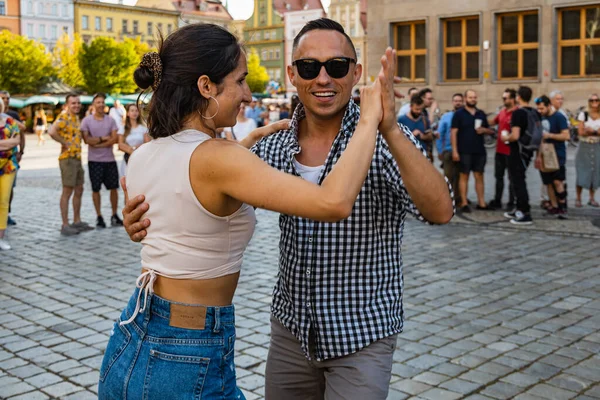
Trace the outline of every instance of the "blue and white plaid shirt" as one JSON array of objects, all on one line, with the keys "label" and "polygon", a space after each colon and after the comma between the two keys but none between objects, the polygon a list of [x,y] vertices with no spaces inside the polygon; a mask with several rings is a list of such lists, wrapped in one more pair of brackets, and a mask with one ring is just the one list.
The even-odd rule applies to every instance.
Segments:
[{"label": "blue and white plaid shirt", "polygon": [[[407,212],[426,222],[415,206],[405,187],[397,165],[387,144],[379,133],[373,159],[366,179],[349,218],[337,223],[327,223],[281,214],[279,221],[281,231],[279,271],[272,302],[272,314],[301,342],[303,351],[309,360],[309,335],[314,339],[314,355],[318,361],[352,354],[378,340],[402,331],[403,323],[403,281],[401,247],[404,223]],[[293,163],[295,155],[300,152],[297,136],[299,121],[305,117],[304,107],[300,104],[294,113],[290,128],[265,138],[255,145],[252,151],[274,168],[298,176]],[[339,133],[334,141],[318,183],[320,184],[333,167],[348,144],[359,120],[360,108],[350,99]],[[424,151],[409,130],[401,125],[404,134],[419,150]]]}]

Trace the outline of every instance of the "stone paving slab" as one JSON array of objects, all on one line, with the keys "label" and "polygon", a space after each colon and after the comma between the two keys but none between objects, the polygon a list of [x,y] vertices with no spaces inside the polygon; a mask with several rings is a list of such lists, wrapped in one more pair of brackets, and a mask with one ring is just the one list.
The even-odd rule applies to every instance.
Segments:
[{"label": "stone paving slab", "polygon": [[[482,216],[474,213],[473,221],[464,222],[457,218],[448,226],[428,227],[411,220],[407,222],[404,246],[406,330],[398,338],[388,399],[600,399],[600,249],[597,231],[586,235],[569,233],[562,228],[528,230],[476,222]],[[59,236],[58,199],[61,185],[56,168],[22,171],[16,193],[13,216],[19,223],[7,231],[15,250],[0,253],[0,399],[87,399],[96,398],[98,370],[112,324],[132,292],[139,269],[139,245],[130,242],[122,229],[98,230],[67,238]],[[278,216],[259,210],[257,230],[246,255],[236,298],[238,335],[236,358],[239,383],[248,399],[264,398],[264,372],[269,339],[268,321],[270,298],[277,271]],[[83,218],[91,223],[94,215],[89,191],[84,192]],[[590,219],[586,214],[578,216],[583,225]],[[103,205],[109,205],[104,193]]]}]

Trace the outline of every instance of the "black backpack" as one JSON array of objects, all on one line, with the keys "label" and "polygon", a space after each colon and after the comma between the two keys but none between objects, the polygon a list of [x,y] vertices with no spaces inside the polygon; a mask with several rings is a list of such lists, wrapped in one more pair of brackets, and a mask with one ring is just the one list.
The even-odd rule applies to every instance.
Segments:
[{"label": "black backpack", "polygon": [[537,112],[531,108],[526,107],[522,108],[527,114],[527,127],[524,132],[522,130],[519,139],[521,149],[527,152],[532,153],[538,150],[540,145],[542,141],[543,129],[542,131],[541,121]]}]

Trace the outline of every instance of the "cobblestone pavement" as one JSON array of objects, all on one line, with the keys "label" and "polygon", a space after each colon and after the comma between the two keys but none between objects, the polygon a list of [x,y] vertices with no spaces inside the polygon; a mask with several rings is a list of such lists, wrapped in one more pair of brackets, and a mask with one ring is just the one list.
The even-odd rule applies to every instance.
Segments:
[{"label": "cobblestone pavement", "polygon": [[[473,213],[466,218],[458,217],[448,226],[428,227],[411,220],[407,222],[404,247],[406,324],[395,353],[389,399],[571,399],[600,399],[600,230],[590,222],[599,216],[588,208],[576,211],[568,223],[538,217],[533,229],[512,228],[497,213]],[[98,371],[110,329],[132,291],[139,268],[138,253],[140,246],[129,241],[123,229],[110,228],[64,239],[58,234],[60,182],[56,162],[57,149],[50,144],[42,148],[29,147],[19,179],[12,215],[19,223],[7,231],[14,250],[0,253],[0,399],[96,399]],[[277,216],[260,210],[258,227],[246,256],[236,297],[238,338],[236,355],[238,382],[249,400],[263,398],[264,372],[269,339],[269,303],[277,269]],[[94,216],[89,188],[84,193],[83,219],[91,223]],[[102,199],[106,215],[108,202],[107,195]]]}]

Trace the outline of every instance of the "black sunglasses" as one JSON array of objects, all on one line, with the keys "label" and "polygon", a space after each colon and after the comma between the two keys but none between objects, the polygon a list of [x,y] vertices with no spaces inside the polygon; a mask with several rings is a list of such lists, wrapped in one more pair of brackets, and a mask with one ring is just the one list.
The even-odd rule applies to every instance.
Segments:
[{"label": "black sunglasses", "polygon": [[323,62],[313,59],[300,59],[293,62],[292,65],[295,65],[301,78],[308,80],[315,79],[319,74],[323,65],[327,73],[331,78],[338,79],[345,77],[348,74],[350,63],[356,63],[355,59],[344,57],[336,57]]},{"label": "black sunglasses", "polygon": [[599,99],[591,98],[593,99],[589,99],[588,102],[600,102],[600,99]]}]

